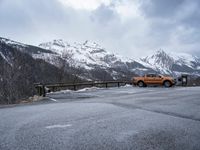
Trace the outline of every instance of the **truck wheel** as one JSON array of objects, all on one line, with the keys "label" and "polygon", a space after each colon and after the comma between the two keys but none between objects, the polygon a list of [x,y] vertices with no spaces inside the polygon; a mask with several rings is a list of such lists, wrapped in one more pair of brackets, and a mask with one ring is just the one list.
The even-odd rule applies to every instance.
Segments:
[{"label": "truck wheel", "polygon": [[163,87],[171,87],[171,82],[169,81],[165,81],[163,85],[165,86]]},{"label": "truck wheel", "polygon": [[139,87],[144,87],[145,85],[143,81],[139,81],[138,84]]}]

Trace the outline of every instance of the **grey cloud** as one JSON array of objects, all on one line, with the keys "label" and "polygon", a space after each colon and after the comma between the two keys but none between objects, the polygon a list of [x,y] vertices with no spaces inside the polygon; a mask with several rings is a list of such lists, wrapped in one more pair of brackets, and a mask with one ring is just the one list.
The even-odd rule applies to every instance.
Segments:
[{"label": "grey cloud", "polygon": [[141,3],[141,8],[146,16],[155,17],[172,17],[174,15],[184,2],[186,0],[147,0],[143,0]]},{"label": "grey cloud", "polygon": [[173,23],[177,23],[173,25],[178,25],[180,24],[192,27],[199,27],[200,23],[200,1],[198,0],[145,0],[147,1],[143,0],[141,2],[141,7],[140,7],[144,15],[152,20],[160,19],[161,21],[163,20],[167,20],[172,22]]},{"label": "grey cloud", "polygon": [[102,5],[92,12],[91,19],[92,21],[96,21],[102,24],[106,24],[110,22],[112,19],[116,17],[114,12],[113,11],[110,7],[106,6],[103,4]]},{"label": "grey cloud", "polygon": [[56,33],[50,33],[53,31],[58,32],[57,34],[62,31],[56,31],[56,28],[59,29],[63,28],[64,24],[66,27],[67,21],[69,16],[65,13],[64,7],[57,1],[53,0],[42,0],[38,1],[32,0],[20,0],[16,1],[10,0],[3,0],[0,4],[0,19],[1,27],[0,32],[1,36],[3,36],[26,42],[31,44],[33,43],[37,43],[41,36],[48,36],[56,35]]},{"label": "grey cloud", "polygon": [[200,6],[195,9],[193,9],[192,13],[191,13],[186,17],[184,17],[184,18],[180,20],[180,23],[184,24],[185,26],[199,29],[200,23],[200,8],[199,10]]},{"label": "grey cloud", "polygon": [[1,2],[0,11],[0,17],[3,24],[4,22],[7,26],[8,24],[11,25],[16,26],[17,24],[22,25],[25,23],[30,22],[28,23],[39,22],[51,22],[62,21],[62,20],[64,17],[64,13],[63,9],[64,9],[57,1],[51,0],[52,1],[46,0],[37,1],[33,0],[21,0],[17,1],[9,0],[3,0],[5,1]]},{"label": "grey cloud", "polygon": [[[150,30],[149,29],[148,35],[153,37],[151,38],[155,39],[153,41],[158,48],[160,45],[160,48],[165,47],[169,48],[169,52],[170,51],[170,46],[172,51],[175,46],[177,50],[178,51],[183,51],[195,54],[200,54],[196,51],[199,51],[199,45],[200,35],[199,31],[200,21],[200,1],[196,0],[146,0],[148,1],[143,0],[139,2],[141,2],[140,9],[142,13],[148,21]],[[179,42],[174,46],[174,42]],[[178,50],[177,45],[180,45]],[[176,40],[178,41],[173,41]]]},{"label": "grey cloud", "polygon": [[11,29],[13,27],[17,27],[15,28],[19,27],[24,24],[24,25],[29,23],[31,21],[28,19],[28,15],[24,12],[23,8],[20,4],[10,3],[13,1],[7,1],[3,0],[5,1],[1,1],[0,10],[0,17],[1,25],[2,27],[0,28],[9,28]]},{"label": "grey cloud", "polygon": [[[93,40],[100,43],[104,47],[113,52],[122,54],[122,55],[135,57],[145,55],[149,53],[153,50],[164,48],[169,51],[177,48],[176,51],[183,51],[195,54],[200,54],[199,49],[200,34],[199,31],[199,13],[200,1],[196,0],[136,0],[140,5],[140,11],[142,14],[141,19],[140,17],[132,18],[122,21],[118,13],[115,12],[116,3],[124,2],[126,0],[113,0],[110,6],[102,5],[93,11],[77,10],[64,6],[56,0],[42,0],[38,1],[34,0],[0,0],[0,36],[11,37],[9,38],[31,44],[40,44],[38,43],[58,38],[62,38],[68,41],[73,41],[82,42],[86,40]],[[178,40],[178,44],[174,45],[173,41],[174,39]],[[179,48],[176,47],[180,44]],[[180,27],[183,30],[179,30]]]}]

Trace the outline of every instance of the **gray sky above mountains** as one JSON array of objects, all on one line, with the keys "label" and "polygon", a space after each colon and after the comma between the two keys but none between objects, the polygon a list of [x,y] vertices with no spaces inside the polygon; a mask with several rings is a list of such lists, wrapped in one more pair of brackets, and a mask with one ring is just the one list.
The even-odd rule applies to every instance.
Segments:
[{"label": "gray sky above mountains", "polygon": [[108,50],[115,53],[134,58],[147,55],[157,50],[162,49],[168,52],[186,52],[191,54],[200,55],[200,0],[0,0],[0,36],[8,38],[29,44],[37,45],[42,42],[46,42],[55,39],[63,39],[70,42],[83,42],[86,40],[94,41],[100,44]]}]

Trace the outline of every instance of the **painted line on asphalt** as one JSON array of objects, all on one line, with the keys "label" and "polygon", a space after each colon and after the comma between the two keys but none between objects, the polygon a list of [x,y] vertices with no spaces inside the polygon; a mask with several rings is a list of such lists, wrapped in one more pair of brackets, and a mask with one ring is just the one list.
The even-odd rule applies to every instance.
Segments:
[{"label": "painted line on asphalt", "polygon": [[73,126],[70,124],[60,125],[58,124],[56,125],[47,126],[44,128],[48,129],[61,128],[65,128]]},{"label": "painted line on asphalt", "polygon": [[57,102],[57,100],[56,99],[50,98],[51,101]]}]

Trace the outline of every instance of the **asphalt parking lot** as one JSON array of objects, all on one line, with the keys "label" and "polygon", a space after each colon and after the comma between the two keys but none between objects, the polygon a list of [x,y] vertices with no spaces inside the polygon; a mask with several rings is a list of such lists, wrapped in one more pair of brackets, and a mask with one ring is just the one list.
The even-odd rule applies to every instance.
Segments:
[{"label": "asphalt parking lot", "polygon": [[113,150],[117,149],[152,150],[196,150],[200,149],[200,87],[147,88],[125,87],[120,88],[100,89],[96,88],[73,91],[64,91],[47,94],[48,98],[42,102],[34,104],[22,105],[11,107],[0,108],[0,149],[5,150],[55,150],[53,149],[61,150],[65,149],[69,150],[73,149],[77,150],[92,149],[108,149]]}]

